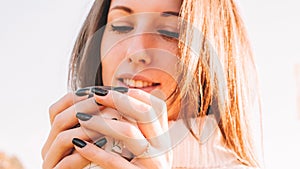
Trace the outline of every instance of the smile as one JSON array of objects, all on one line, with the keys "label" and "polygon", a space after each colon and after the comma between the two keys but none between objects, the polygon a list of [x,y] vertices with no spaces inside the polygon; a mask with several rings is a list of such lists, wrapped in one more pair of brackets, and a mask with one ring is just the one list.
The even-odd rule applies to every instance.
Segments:
[{"label": "smile", "polygon": [[148,81],[139,80],[135,80],[127,78],[120,78],[117,80],[121,81],[121,82],[129,87],[134,88],[141,88],[152,87],[160,85],[160,83],[146,82]]}]

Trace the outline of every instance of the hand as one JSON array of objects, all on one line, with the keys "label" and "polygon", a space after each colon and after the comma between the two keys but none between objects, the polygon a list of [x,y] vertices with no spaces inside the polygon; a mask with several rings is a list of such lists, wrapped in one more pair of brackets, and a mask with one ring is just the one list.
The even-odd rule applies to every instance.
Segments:
[{"label": "hand", "polygon": [[105,135],[121,141],[129,151],[130,151],[136,156],[130,162],[115,153],[105,151],[90,143],[76,138],[75,148],[82,156],[104,168],[171,168],[172,151],[169,151],[171,143],[167,130],[168,130],[168,123],[167,110],[165,102],[155,97],[148,93],[141,90],[130,89],[126,95],[113,91],[105,92],[101,89],[99,89],[99,95],[95,95],[95,100],[105,106],[112,109],[105,109],[101,112],[112,111],[119,111],[124,118],[128,119],[128,121],[116,120],[104,118],[100,115],[80,114],[79,121],[82,127]]},{"label": "hand", "polygon": [[[99,106],[95,102],[93,98],[88,98],[88,96],[80,97],[77,96],[73,93],[68,93],[50,107],[49,112],[50,116],[51,128],[48,138],[42,149],[43,167],[44,169],[51,168],[72,168],[75,166],[79,168],[82,168],[88,164],[90,164],[88,160],[84,158],[76,152],[72,153],[74,149],[73,147],[72,140],[75,136],[76,137],[86,140],[90,140],[90,133],[88,137],[86,134],[81,128],[74,128],[78,122],[76,115],[77,111],[83,111],[89,113],[93,113],[99,111]],[[60,161],[64,159],[63,163]]]}]

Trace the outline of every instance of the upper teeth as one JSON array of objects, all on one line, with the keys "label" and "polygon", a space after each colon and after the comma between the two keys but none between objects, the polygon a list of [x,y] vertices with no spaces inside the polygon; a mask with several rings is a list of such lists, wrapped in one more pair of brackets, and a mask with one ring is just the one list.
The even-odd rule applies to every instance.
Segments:
[{"label": "upper teeth", "polygon": [[153,86],[154,84],[154,83],[142,81],[140,80],[127,79],[123,79],[123,83],[130,87],[135,87],[139,88]]}]

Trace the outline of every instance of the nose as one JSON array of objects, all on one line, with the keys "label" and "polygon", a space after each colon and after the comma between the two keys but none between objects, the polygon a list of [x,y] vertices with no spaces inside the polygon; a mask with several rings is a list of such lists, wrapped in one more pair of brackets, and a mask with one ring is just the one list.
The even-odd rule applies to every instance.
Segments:
[{"label": "nose", "polygon": [[129,56],[128,59],[129,63],[139,64],[143,65],[147,65],[151,63],[151,59],[150,58],[146,53],[147,52],[140,52]]},{"label": "nose", "polygon": [[151,42],[151,35],[143,34],[139,35],[135,35],[135,36],[130,38],[129,42],[129,46],[127,50],[128,62],[137,65],[148,65],[151,63],[152,57],[149,49],[151,48],[151,43],[153,43],[153,39]]}]

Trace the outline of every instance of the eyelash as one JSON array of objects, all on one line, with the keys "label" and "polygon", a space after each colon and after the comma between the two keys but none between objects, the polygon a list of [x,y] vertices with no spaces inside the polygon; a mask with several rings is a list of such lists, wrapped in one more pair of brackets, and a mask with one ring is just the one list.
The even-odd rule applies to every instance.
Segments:
[{"label": "eyelash", "polygon": [[127,33],[131,31],[132,29],[133,31],[133,27],[127,26],[115,26],[111,24],[111,30],[118,33]]},{"label": "eyelash", "polygon": [[[178,39],[179,37],[179,33],[175,32],[173,32],[165,30],[158,30],[157,32],[163,36],[165,38],[169,40],[174,39]],[[120,34],[125,33],[127,33],[134,29],[133,27],[129,26],[115,26],[111,24],[111,30]]]},{"label": "eyelash", "polygon": [[158,31],[164,38],[171,39],[178,39],[179,37],[179,33],[175,32],[173,32],[165,30],[158,30]]}]

